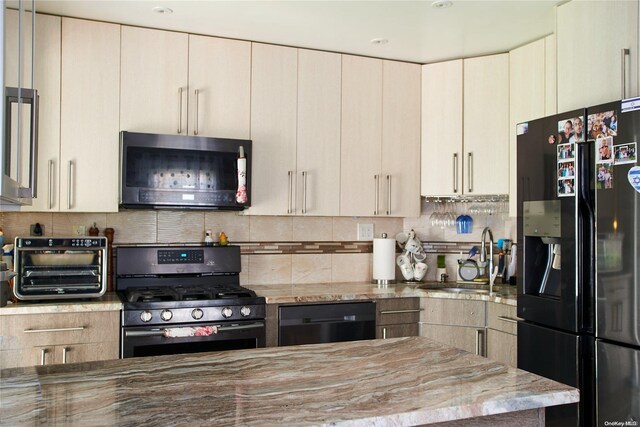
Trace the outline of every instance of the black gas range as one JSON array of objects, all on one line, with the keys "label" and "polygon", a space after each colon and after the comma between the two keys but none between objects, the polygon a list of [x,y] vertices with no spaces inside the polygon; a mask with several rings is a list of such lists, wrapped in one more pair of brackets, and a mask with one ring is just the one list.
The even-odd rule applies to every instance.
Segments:
[{"label": "black gas range", "polygon": [[240,248],[236,246],[122,246],[117,248],[116,275],[116,290],[123,303],[121,343],[121,357],[128,357],[198,352],[261,347],[265,346],[265,299],[256,295],[252,290],[239,286],[239,276],[241,269]]}]

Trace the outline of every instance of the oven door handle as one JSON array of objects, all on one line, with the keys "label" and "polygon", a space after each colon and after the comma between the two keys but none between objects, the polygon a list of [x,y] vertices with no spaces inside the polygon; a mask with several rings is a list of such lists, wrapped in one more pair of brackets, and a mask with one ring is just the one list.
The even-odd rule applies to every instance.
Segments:
[{"label": "oven door handle", "polygon": [[230,331],[245,330],[263,328],[265,326],[263,322],[255,322],[255,323],[243,325],[218,326],[218,333],[221,332]]},{"label": "oven door handle", "polygon": [[[166,328],[160,329],[131,330],[124,331],[125,337],[143,337],[160,336],[164,336],[164,332]],[[234,331],[255,329],[262,328],[265,326],[263,322],[256,322],[251,324],[241,325],[217,326],[217,333],[229,331]]]}]

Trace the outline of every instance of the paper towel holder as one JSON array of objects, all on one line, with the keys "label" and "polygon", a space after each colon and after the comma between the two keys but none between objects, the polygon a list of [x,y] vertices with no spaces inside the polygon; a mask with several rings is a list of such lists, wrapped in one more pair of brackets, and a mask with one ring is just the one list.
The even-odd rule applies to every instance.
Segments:
[{"label": "paper towel holder", "polygon": [[[392,285],[396,283],[395,276],[395,239],[391,239],[393,240],[393,256],[392,261],[394,274],[393,272],[394,279],[388,278],[375,278],[376,274],[375,271],[376,269],[374,264],[374,270],[372,282],[374,284],[381,288],[387,287],[388,285]],[[381,236],[382,239],[388,239],[387,233],[382,233]],[[375,239],[374,240],[374,254],[375,252]],[[375,255],[374,257],[374,263],[375,261]]]}]

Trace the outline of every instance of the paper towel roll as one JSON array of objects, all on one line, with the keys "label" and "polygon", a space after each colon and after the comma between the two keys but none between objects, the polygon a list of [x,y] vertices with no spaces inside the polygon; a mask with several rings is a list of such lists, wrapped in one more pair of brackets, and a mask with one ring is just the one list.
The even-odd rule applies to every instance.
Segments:
[{"label": "paper towel roll", "polygon": [[373,272],[372,277],[374,282],[382,284],[391,283],[395,283],[395,250],[396,240],[392,238],[375,238],[373,241]]}]

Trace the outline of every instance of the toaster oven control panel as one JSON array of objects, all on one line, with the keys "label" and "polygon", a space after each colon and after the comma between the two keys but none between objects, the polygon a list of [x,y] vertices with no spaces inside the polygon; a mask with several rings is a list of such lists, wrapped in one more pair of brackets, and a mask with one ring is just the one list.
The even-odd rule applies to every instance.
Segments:
[{"label": "toaster oven control panel", "polygon": [[66,247],[89,248],[103,248],[107,246],[107,239],[104,237],[95,237],[68,238],[17,238],[17,248],[62,248]]}]

